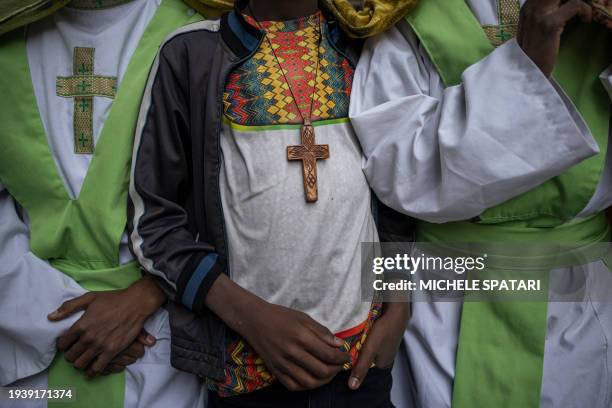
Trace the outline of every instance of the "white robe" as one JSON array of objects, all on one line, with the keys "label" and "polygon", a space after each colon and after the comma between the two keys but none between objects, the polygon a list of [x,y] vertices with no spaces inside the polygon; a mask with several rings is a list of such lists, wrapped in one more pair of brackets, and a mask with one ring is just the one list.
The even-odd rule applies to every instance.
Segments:
[{"label": "white robe", "polygon": [[[119,77],[119,85],[140,38],[162,0],[138,0],[114,8],[95,10],[79,10],[66,8],[28,27],[27,52],[36,97],[44,128],[57,166],[71,197],[77,197],[91,161],[91,155],[74,155],[72,114],[74,99],[58,97],[55,92],[56,76],[72,76],[73,47],[95,47],[94,73]],[[73,280],[34,255],[30,250],[27,216],[0,183],[0,312],[0,386],[43,389],[47,387],[47,368],[54,358],[56,338],[78,319],[80,313],[60,322],[49,322],[46,315],[66,301],[86,292]],[[143,358],[126,369],[125,407],[174,407],[197,408],[206,406],[206,389],[199,377],[173,369],[170,364],[170,330],[167,311],[161,309],[146,321],[145,329],[158,339],[156,345],[147,349]],[[97,140],[112,104],[112,99],[95,97],[94,118],[94,140]],[[132,261],[125,235],[119,250],[122,264]],[[46,407],[45,401],[26,403],[18,401],[16,407]]]},{"label": "white robe", "polygon": [[[459,85],[446,88],[428,55],[407,23],[403,21],[386,33],[367,41],[355,74],[350,113],[352,122],[365,153],[364,170],[373,189],[381,200],[396,210],[417,218],[439,223],[473,218],[489,208],[531,189],[599,151],[583,120],[561,90],[544,76],[513,40],[498,48],[489,56],[466,70]],[[612,338],[612,304],[597,302],[588,297],[582,302],[549,304],[541,403],[542,407],[609,408],[612,404],[612,353],[606,340]],[[395,366],[394,400],[398,408],[412,407],[439,408],[450,407],[461,307],[461,303],[412,303],[412,315],[404,344]],[[589,216],[612,205],[612,159],[609,151],[605,170],[596,192],[579,217]],[[592,298],[601,299],[612,293],[612,275],[600,260],[587,266],[595,279],[587,284]],[[498,25],[497,0],[467,0],[482,25]],[[612,68],[601,75],[602,83],[612,95]],[[578,272],[578,267],[563,273]]]}]

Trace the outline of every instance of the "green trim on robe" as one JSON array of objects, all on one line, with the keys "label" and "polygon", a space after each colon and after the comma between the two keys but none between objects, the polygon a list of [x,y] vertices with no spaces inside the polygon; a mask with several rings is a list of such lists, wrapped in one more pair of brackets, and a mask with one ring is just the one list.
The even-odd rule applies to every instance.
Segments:
[{"label": "green trim on robe", "polygon": [[[553,227],[571,220],[588,204],[596,189],[604,167],[608,141],[610,118],[610,100],[598,76],[612,63],[612,31],[594,24],[571,24],[566,30],[553,76],[574,104],[588,125],[602,153],[587,159],[555,178],[526,193],[485,211],[480,217],[480,222],[493,224],[514,221],[528,221],[531,227]],[[464,0],[430,0],[421,3],[407,19],[431,59],[446,86],[453,86],[460,83],[463,71],[488,55],[494,50],[480,24]]]},{"label": "green trim on robe", "polygon": [[[591,199],[598,185],[604,166],[609,134],[610,108],[609,98],[599,80],[599,75],[612,61],[609,30],[592,25],[570,24],[566,31],[553,76],[570,98],[587,123],[602,152],[580,163],[559,176],[524,194],[484,212],[477,223],[463,222],[436,224],[421,222],[417,223],[417,241],[438,243],[467,242],[493,243],[510,242],[582,242],[586,244],[609,240],[610,232],[606,218],[600,214],[578,222],[572,221]],[[547,316],[547,302],[467,302],[463,305],[456,361],[452,406],[456,408],[505,407],[538,408],[540,403]],[[464,0],[430,0],[422,2],[407,19],[430,57],[446,86],[459,84],[464,70],[485,57],[494,50],[476,17]],[[510,269],[488,269],[478,278],[517,278],[517,271]],[[542,288],[548,288],[548,273],[542,273]]]},{"label": "green trim on robe", "polygon": [[[0,81],[4,93],[0,103],[0,122],[3,126],[0,141],[0,179],[9,192],[27,212],[30,220],[30,245],[32,252],[72,278],[88,290],[110,290],[124,288],[140,278],[141,274],[137,263],[119,265],[120,241],[127,224],[127,195],[134,133],[142,96],[150,69],[161,43],[172,32],[185,25],[203,19],[178,0],[164,0],[144,32],[129,64],[101,134],[79,196],[71,200],[58,172],[39,114],[30,75],[24,33],[20,30],[0,38],[0,66],[4,67]],[[58,352],[49,370],[49,387],[76,389],[76,402],[70,407],[103,408],[123,407],[125,387],[124,373],[116,374],[91,380],[75,369]],[[65,403],[50,403],[49,407],[63,407]]]}]

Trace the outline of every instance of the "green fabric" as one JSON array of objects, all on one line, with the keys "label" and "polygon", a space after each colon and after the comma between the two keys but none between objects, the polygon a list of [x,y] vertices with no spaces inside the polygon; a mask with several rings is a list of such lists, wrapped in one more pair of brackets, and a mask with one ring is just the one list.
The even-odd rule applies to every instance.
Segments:
[{"label": "green fabric", "polygon": [[[573,102],[587,123],[602,152],[527,193],[482,213],[479,223],[465,222],[442,224],[417,223],[418,241],[438,243],[463,242],[497,243],[505,242],[596,242],[609,240],[609,227],[604,215],[599,215],[579,223],[571,222],[591,199],[602,174],[609,133],[610,106],[608,97],[598,77],[612,61],[612,54],[609,49],[610,32],[594,25],[571,24],[566,31],[554,74],[555,78]],[[453,408],[494,407],[511,407],[532,408],[539,407],[542,376],[547,310],[547,302],[467,302],[463,306],[457,354],[453,400]],[[428,0],[420,4],[408,20],[447,86],[460,84],[462,72],[494,50],[477,19],[463,0]],[[485,271],[479,278],[501,278],[518,276],[515,270],[498,268]],[[548,275],[544,273],[543,288],[547,287]]]},{"label": "green fabric", "polygon": [[[453,401],[453,408],[505,407],[537,408],[540,404],[540,399],[547,317],[547,302],[540,300],[531,302],[525,301],[473,301],[467,294],[463,307],[456,362]],[[482,225],[466,222],[437,225],[419,221],[417,225],[417,242],[456,243],[464,242],[485,244],[507,242],[542,244],[570,243],[578,251],[587,252],[598,243],[608,242],[610,238],[610,228],[607,218],[603,213],[551,229],[531,228],[526,225]],[[499,257],[490,246],[480,245],[478,256],[487,253],[487,269],[474,275],[470,279],[541,279],[542,293],[547,294],[548,273],[551,269],[565,265],[563,254],[542,253],[538,246],[534,245],[512,258],[505,252],[503,264],[492,260]],[[549,258],[548,263],[538,258]],[[596,260],[593,255],[588,261]]]},{"label": "green fabric", "polygon": [[[609,98],[598,77],[612,62],[611,48],[612,32],[603,27],[591,24],[573,24],[567,28],[553,76],[576,106],[588,125],[602,152],[607,150],[610,117]],[[459,84],[464,70],[489,54],[493,49],[477,19],[463,0],[431,0],[421,3],[407,19],[427,51],[446,86]],[[605,160],[605,154],[599,154],[584,161],[568,170],[561,175],[522,195],[486,211],[480,217],[481,223],[497,223],[527,219],[532,227],[554,227],[574,218],[587,204],[593,195],[601,176]],[[583,47],[586,42],[590,47]],[[580,60],[580,66],[575,65]]]},{"label": "green fabric", "polygon": [[[70,199],[57,169],[40,118],[29,72],[24,35],[22,31],[15,31],[0,39],[0,65],[4,68],[0,80],[4,94],[0,102],[0,121],[3,131],[0,140],[0,180],[20,205],[27,210],[30,220],[30,245],[32,252],[42,259],[48,260],[58,269],[70,276],[88,290],[113,290],[127,287],[142,276],[136,263],[120,266],[119,261],[120,240],[127,222],[127,195],[133,138],[140,102],[150,69],[160,44],[169,33],[188,23],[200,20],[200,16],[190,16],[186,5],[177,0],[164,0],[144,33],[128,67],[102,131],[79,197]],[[58,354],[50,368],[48,386],[62,388],[70,387],[76,389],[77,403],[70,406],[93,408],[122,407],[124,399],[124,374],[117,374],[89,381],[71,366]],[[49,403],[50,407],[64,405]]]},{"label": "green fabric", "polygon": [[71,0],[2,0],[0,3],[0,36],[17,28],[41,19],[53,13],[67,4]]}]

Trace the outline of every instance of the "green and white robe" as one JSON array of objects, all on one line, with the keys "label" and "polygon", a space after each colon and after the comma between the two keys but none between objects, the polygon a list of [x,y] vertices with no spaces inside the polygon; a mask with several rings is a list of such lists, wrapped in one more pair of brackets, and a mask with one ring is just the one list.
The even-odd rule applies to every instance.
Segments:
[{"label": "green and white robe", "polygon": [[[74,388],[76,400],[73,407],[204,407],[206,398],[201,379],[175,369],[170,366],[170,331],[166,310],[160,310],[146,321],[145,329],[158,339],[156,345],[147,349],[144,357],[121,373],[88,381],[56,352],[55,339],[76,321],[80,314],[56,323],[47,321],[47,314],[67,300],[91,290],[123,289],[142,276],[129,251],[125,234],[128,180],[134,128],[149,69],[164,38],[179,27],[202,18],[178,0],[79,1],[49,17],[0,38],[1,83],[0,120],[0,311],[0,385],[24,388]],[[47,407],[46,401],[26,403],[18,401],[17,406]]]},{"label": "green and white robe", "polygon": [[[355,75],[350,116],[367,159],[364,166],[369,182],[381,200],[393,208],[418,219],[417,241],[475,242],[608,241],[610,232],[602,211],[612,205],[612,156],[607,149],[612,78],[609,32],[594,26],[568,26],[554,80],[547,79],[514,41],[521,3],[517,0],[423,0],[417,11],[390,31],[367,42]],[[612,292],[612,275],[603,261],[596,261],[584,266],[558,269],[559,276],[588,272],[584,301],[517,306],[502,318],[493,318],[495,307],[481,303],[415,303],[396,373],[404,372],[401,362],[407,358],[412,379],[395,378],[396,403],[399,408],[414,406],[430,408],[452,407],[583,407],[606,408],[612,405],[612,352],[607,344],[612,336],[612,305],[608,300]],[[507,342],[512,335],[518,344],[530,342],[532,349],[525,353]],[[414,395],[406,395],[412,380]]]}]

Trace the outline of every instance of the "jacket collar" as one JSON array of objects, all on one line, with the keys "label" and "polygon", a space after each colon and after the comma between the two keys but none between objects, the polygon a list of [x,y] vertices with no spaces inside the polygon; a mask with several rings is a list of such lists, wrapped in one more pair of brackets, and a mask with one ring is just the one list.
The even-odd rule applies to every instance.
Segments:
[{"label": "jacket collar", "polygon": [[[221,16],[220,32],[225,42],[236,55],[241,59],[246,58],[259,48],[261,42],[264,37],[264,32],[249,24],[244,18],[242,12],[247,5],[249,0],[236,0],[234,10]],[[343,33],[334,17],[328,13],[325,7],[320,6],[325,16],[326,23],[324,28],[332,45],[340,52],[344,54],[355,64],[357,60],[357,54],[355,45],[355,41],[351,40]]]}]

